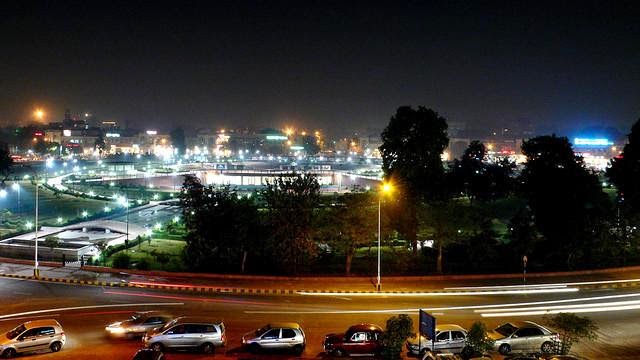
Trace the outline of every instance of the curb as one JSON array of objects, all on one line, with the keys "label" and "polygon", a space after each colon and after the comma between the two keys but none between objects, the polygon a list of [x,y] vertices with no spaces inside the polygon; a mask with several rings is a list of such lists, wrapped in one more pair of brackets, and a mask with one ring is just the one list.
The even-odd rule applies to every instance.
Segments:
[{"label": "curb", "polygon": [[[250,288],[232,288],[197,286],[188,286],[153,284],[146,284],[123,282],[93,281],[62,278],[42,277],[37,277],[28,275],[8,274],[0,274],[0,277],[27,280],[85,286],[95,286],[119,288],[140,288],[156,290],[166,290],[195,293],[214,294],[255,295],[281,295],[285,296],[298,295],[302,293],[312,294],[319,294],[328,293],[344,295],[377,295],[381,296],[403,294],[424,294],[424,291],[376,291],[372,290],[368,291],[364,290],[355,291],[347,290],[323,290],[315,289],[311,290],[305,289],[272,289]],[[640,287],[640,281],[631,281],[618,283],[580,286],[579,288],[584,290],[611,289]],[[465,290],[434,290],[427,293],[463,294],[469,292]]]}]

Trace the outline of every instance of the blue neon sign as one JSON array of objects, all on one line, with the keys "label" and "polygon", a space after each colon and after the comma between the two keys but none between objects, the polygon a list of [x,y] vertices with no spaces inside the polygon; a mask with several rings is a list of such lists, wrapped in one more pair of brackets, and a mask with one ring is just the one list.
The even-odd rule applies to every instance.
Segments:
[{"label": "blue neon sign", "polygon": [[613,142],[609,141],[609,139],[605,138],[574,138],[574,145],[577,146],[609,146],[613,145]]}]

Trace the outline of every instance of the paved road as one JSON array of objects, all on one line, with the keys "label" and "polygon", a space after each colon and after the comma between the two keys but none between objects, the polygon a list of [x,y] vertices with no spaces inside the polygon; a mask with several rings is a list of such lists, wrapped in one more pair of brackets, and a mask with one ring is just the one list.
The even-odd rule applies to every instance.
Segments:
[{"label": "paved road", "polygon": [[[115,341],[104,338],[104,324],[128,317],[131,311],[147,309],[161,309],[176,315],[187,315],[225,319],[229,341],[225,355],[219,353],[214,356],[246,359],[257,357],[239,351],[239,336],[270,321],[297,321],[305,328],[308,345],[303,358],[321,358],[321,344],[324,334],[342,330],[354,323],[371,322],[383,325],[388,317],[395,313],[410,313],[417,323],[417,308],[426,308],[437,317],[440,323],[453,322],[466,327],[494,309],[481,306],[526,303],[531,305],[511,305],[507,315],[482,318],[491,328],[506,320],[541,320],[541,315],[514,316],[519,307],[563,310],[583,311],[597,322],[601,329],[601,340],[596,343],[582,344],[575,350],[592,359],[640,359],[640,328],[636,325],[640,317],[640,310],[632,308],[640,302],[640,290],[633,288],[582,290],[575,292],[517,295],[422,296],[418,297],[388,296],[329,296],[305,295],[283,296],[241,296],[207,295],[143,289],[108,288],[47,283],[24,280],[0,279],[2,306],[0,310],[0,329],[6,330],[27,319],[38,317],[54,317],[63,324],[68,336],[68,345],[61,353],[37,355],[37,359],[128,359],[141,345],[139,341]],[[171,353],[167,359],[205,359],[204,355],[185,353]],[[51,312],[29,314],[20,313],[58,308]],[[288,358],[284,356],[265,355],[257,358]],[[614,304],[626,306],[624,310],[613,309]],[[78,306],[87,307],[82,309],[63,309]],[[606,306],[608,311],[598,312]]]}]

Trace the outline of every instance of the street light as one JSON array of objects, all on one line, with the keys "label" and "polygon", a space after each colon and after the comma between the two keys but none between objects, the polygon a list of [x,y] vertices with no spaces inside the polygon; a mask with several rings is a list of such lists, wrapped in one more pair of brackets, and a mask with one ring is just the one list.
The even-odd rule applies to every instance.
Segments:
[{"label": "street light", "polygon": [[393,190],[393,186],[389,183],[383,183],[380,188],[380,192],[378,198],[379,202],[378,211],[378,241],[377,274],[377,283],[376,287],[377,291],[381,291],[381,207],[382,197],[386,194],[390,194]]}]

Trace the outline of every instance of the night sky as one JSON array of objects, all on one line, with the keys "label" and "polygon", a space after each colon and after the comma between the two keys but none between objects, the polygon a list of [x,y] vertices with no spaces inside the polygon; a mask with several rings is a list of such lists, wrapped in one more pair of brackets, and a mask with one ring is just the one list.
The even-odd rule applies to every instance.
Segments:
[{"label": "night sky", "polygon": [[78,112],[91,111],[101,120],[117,120],[130,126],[169,128],[178,125],[199,127],[284,126],[351,130],[383,127],[399,105],[424,105],[435,109],[451,121],[467,123],[469,127],[484,128],[530,122],[540,131],[567,131],[587,125],[610,124],[625,132],[640,115],[640,5],[635,1],[541,3],[536,1],[482,2],[477,1],[411,2],[249,1],[170,2],[140,1],[59,1],[37,2],[4,0],[0,6],[0,123],[4,125],[26,120],[35,106],[46,107],[49,121],[60,120],[66,107]]}]

